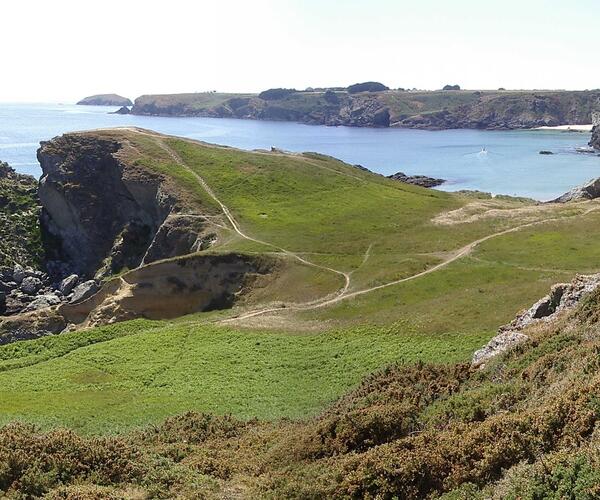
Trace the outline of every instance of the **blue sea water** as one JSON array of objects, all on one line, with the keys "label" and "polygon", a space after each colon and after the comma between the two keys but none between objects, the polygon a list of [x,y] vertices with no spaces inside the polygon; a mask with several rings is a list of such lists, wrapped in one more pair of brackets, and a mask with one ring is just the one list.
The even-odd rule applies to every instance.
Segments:
[{"label": "blue sea water", "polygon": [[[487,131],[465,130],[430,131],[313,126],[294,123],[228,119],[148,117],[108,114],[117,108],[50,104],[0,104],[0,160],[8,162],[20,172],[39,176],[41,171],[35,157],[39,142],[69,131],[131,125],[167,133],[245,149],[268,148],[272,146],[291,151],[314,151],[334,156],[351,163],[363,165],[376,172],[387,175],[400,171],[410,174],[422,174],[449,180],[440,189],[448,190],[475,189],[493,193],[526,196],[541,200],[548,200],[587,180],[600,176],[600,156],[576,153],[576,148],[586,146],[590,134],[549,131]],[[557,154],[547,156],[538,154],[540,150],[550,150]],[[483,147],[488,153],[480,153]]]}]

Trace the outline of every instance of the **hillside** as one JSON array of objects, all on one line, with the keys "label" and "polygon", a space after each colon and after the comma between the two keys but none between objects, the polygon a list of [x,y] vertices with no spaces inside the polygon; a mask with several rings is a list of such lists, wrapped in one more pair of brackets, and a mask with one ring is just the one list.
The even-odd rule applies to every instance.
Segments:
[{"label": "hillside", "polygon": [[78,105],[85,105],[108,106],[132,106],[133,104],[131,100],[116,94],[101,94],[97,95],[89,96],[77,102]]},{"label": "hillside", "polygon": [[0,161],[0,268],[7,266],[12,266],[17,262],[27,266],[39,266],[42,258],[41,237],[38,225],[39,209],[39,202],[37,194],[37,181],[32,177],[18,174],[7,164]]},{"label": "hillside", "polygon": [[316,153],[291,154],[278,151],[243,151],[131,128],[67,134],[42,144],[38,154],[44,173],[39,190],[45,249],[58,279],[77,273],[101,289],[79,301],[66,294],[58,305],[0,317],[0,423],[0,491],[35,496],[52,490],[59,498],[76,494],[84,498],[195,497],[285,498],[374,497],[422,498],[457,490],[451,498],[527,496],[529,487],[545,492],[568,479],[590,492],[596,476],[580,464],[599,460],[593,449],[597,295],[583,299],[582,305],[524,329],[530,340],[480,370],[470,367],[471,356],[505,324],[548,292],[555,283],[571,281],[578,273],[594,273],[600,266],[600,204],[597,199],[550,204],[472,193],[452,194],[405,184]]},{"label": "hillside", "polygon": [[148,95],[136,98],[132,113],[140,115],[184,116],[202,116],[302,122],[312,124],[380,127],[400,127],[430,129],[464,128],[485,129],[516,129],[569,124],[591,124],[591,113],[600,94],[596,91],[401,91],[396,90],[354,93],[328,90],[324,91],[295,91],[284,93],[276,99],[262,99],[260,95],[205,93],[192,94]]}]

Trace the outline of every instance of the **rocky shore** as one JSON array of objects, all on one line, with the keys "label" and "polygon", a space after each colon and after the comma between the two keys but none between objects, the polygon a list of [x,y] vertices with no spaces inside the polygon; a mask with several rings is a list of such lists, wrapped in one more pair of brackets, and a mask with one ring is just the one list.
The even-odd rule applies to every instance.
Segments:
[{"label": "rocky shore", "polygon": [[423,187],[428,188],[432,188],[440,185],[447,181],[443,179],[430,177],[422,175],[414,175],[410,176],[402,172],[399,172],[392,175],[388,176],[388,178],[402,182]]}]

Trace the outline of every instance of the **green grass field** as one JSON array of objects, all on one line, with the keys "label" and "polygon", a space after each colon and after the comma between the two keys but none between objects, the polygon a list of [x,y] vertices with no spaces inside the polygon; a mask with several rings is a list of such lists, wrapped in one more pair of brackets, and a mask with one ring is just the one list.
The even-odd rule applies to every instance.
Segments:
[{"label": "green grass field", "polygon": [[[281,253],[280,247],[318,265],[351,275],[347,293],[367,292],[323,307],[287,308],[222,325],[219,321],[246,312],[292,288],[298,300],[314,300],[341,292],[342,276],[322,267],[290,266],[276,288],[251,292],[251,304],[242,302],[232,310],[198,314],[173,321],[135,321],[0,347],[0,422],[22,419],[50,427],[65,425],[87,433],[112,433],[158,421],[170,415],[194,410],[273,420],[311,416],[355,386],[366,375],[389,364],[422,361],[445,363],[466,361],[502,325],[547,292],[553,283],[569,280],[576,272],[591,272],[600,268],[600,253],[597,249],[600,228],[595,202],[571,205],[537,206],[526,200],[502,199],[488,200],[413,187],[365,172],[328,157],[312,154],[288,156],[276,153],[245,152],[146,133],[123,131],[104,133],[121,137],[133,144],[128,160],[173,179],[188,203],[218,217],[220,208],[198,181],[199,174],[231,212],[244,232],[266,243],[246,240],[230,228],[221,230],[221,241],[210,252],[235,251]],[[442,264],[470,243],[525,224],[534,224],[484,241],[447,265],[415,279],[368,292],[369,288],[412,276]],[[454,217],[453,223],[441,223],[445,215]]]}]

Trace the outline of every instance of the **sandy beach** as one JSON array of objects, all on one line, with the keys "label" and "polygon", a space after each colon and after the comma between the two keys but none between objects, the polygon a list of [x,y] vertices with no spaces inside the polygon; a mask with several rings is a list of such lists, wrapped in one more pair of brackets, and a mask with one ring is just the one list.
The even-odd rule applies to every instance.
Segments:
[{"label": "sandy beach", "polygon": [[586,124],[584,125],[571,125],[549,126],[538,127],[533,130],[552,130],[570,132],[591,132],[593,125],[591,124]]}]

